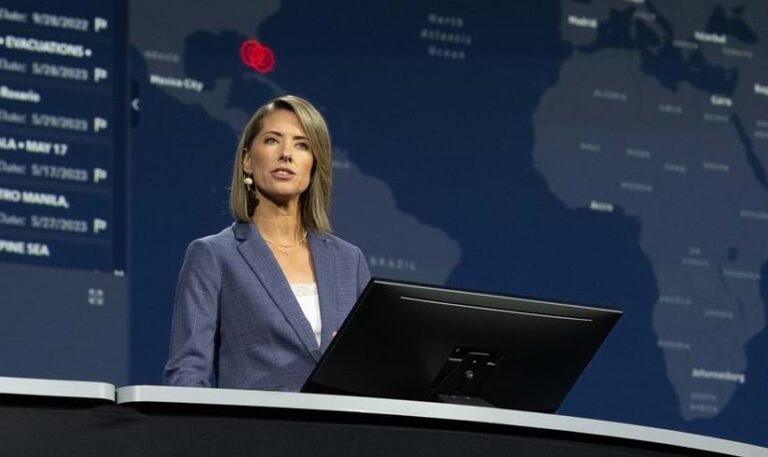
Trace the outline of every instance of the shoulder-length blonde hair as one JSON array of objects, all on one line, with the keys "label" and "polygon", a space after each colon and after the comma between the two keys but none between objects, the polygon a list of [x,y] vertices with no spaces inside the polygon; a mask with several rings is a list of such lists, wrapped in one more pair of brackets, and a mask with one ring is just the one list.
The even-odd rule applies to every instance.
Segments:
[{"label": "shoulder-length blonde hair", "polygon": [[285,110],[296,114],[307,138],[314,157],[314,162],[309,185],[299,198],[301,219],[305,229],[325,233],[330,231],[329,211],[332,181],[331,140],[325,120],[313,105],[300,97],[286,95],[272,100],[255,112],[246,125],[241,135],[235,157],[230,192],[230,210],[234,218],[240,221],[249,222],[258,203],[255,186],[253,191],[248,191],[242,180],[246,177],[243,167],[244,155],[249,150],[254,139],[261,131],[264,117],[278,110]]}]

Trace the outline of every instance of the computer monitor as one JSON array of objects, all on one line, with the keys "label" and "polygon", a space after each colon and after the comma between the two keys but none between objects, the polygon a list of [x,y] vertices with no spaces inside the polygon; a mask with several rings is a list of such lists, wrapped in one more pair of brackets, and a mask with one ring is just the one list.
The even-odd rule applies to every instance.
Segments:
[{"label": "computer monitor", "polygon": [[326,393],[480,405],[540,412],[554,412],[597,350],[622,313],[616,309],[450,289],[433,286],[372,279],[303,387],[302,392]]}]

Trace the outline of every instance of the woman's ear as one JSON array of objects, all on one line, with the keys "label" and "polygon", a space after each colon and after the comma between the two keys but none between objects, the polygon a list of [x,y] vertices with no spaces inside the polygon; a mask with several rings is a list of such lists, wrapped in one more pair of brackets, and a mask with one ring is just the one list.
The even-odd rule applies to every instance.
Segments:
[{"label": "woman's ear", "polygon": [[251,158],[249,153],[247,149],[243,149],[243,169],[245,173],[250,174],[252,173]]}]

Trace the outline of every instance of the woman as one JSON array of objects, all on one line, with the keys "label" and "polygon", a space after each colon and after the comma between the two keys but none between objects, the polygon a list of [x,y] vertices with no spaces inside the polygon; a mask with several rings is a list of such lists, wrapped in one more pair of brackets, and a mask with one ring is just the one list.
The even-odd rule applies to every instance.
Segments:
[{"label": "woman", "polygon": [[250,119],[241,136],[234,162],[229,207],[236,221],[218,234],[196,240],[190,244],[179,276],[171,335],[170,356],[165,368],[165,382],[172,385],[298,391],[369,280],[370,274],[364,257],[358,248],[330,234],[328,214],[331,188],[331,144],[326,124],[320,113],[307,101],[294,96],[282,96],[260,108]]}]

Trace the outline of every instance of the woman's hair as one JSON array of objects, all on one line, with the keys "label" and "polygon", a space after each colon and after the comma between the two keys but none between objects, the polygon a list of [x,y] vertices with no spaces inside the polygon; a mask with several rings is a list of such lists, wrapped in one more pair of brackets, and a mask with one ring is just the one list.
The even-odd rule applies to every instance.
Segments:
[{"label": "woman's hair", "polygon": [[248,223],[258,203],[255,184],[252,187],[253,191],[248,191],[242,180],[246,177],[243,167],[243,160],[254,139],[261,132],[264,117],[278,110],[285,110],[293,113],[297,116],[307,138],[314,158],[309,187],[302,193],[299,200],[302,223],[305,229],[324,233],[330,231],[329,213],[332,179],[331,142],[327,126],[324,119],[314,106],[306,100],[292,95],[285,95],[271,101],[256,111],[250,119],[242,132],[234,160],[230,194],[230,210],[234,218]]}]

